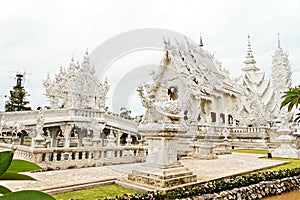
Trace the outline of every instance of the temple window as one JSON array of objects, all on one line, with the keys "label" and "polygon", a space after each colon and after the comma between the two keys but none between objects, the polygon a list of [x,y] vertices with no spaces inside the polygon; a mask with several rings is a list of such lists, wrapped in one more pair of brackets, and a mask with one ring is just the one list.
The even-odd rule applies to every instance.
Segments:
[{"label": "temple window", "polygon": [[220,118],[222,119],[222,123],[225,123],[225,114],[221,113],[220,114]]},{"label": "temple window", "polygon": [[201,119],[201,115],[199,114],[197,118],[198,123]]},{"label": "temple window", "polygon": [[215,112],[211,112],[211,120],[212,122],[216,122],[216,113]]},{"label": "temple window", "polygon": [[233,119],[232,115],[228,115],[228,124],[233,124]]},{"label": "temple window", "polygon": [[177,100],[178,98],[178,91],[176,87],[172,86],[168,88],[168,93],[170,100]]},{"label": "temple window", "polygon": [[184,120],[188,120],[188,115],[187,117],[188,111],[189,110],[185,110],[184,113]]}]

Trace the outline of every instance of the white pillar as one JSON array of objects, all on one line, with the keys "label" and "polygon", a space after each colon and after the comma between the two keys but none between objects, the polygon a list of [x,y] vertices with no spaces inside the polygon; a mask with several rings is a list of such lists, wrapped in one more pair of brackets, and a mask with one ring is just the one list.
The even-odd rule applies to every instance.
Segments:
[{"label": "white pillar", "polygon": [[63,125],[62,129],[64,137],[64,147],[70,147],[70,139],[71,125],[68,124],[64,126]]}]

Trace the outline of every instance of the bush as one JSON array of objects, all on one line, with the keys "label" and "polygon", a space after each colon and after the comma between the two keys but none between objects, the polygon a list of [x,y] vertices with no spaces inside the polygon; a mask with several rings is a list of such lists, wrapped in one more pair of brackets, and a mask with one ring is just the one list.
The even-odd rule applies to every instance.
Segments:
[{"label": "bush", "polygon": [[220,193],[221,191],[230,190],[236,188],[244,187],[264,181],[272,181],[282,179],[287,177],[300,176],[300,168],[294,168],[292,169],[286,169],[277,171],[257,172],[244,175],[233,176],[214,181],[210,181],[206,183],[198,184],[192,186],[180,188],[166,192],[167,193],[157,192],[147,192],[143,194],[138,193],[134,194],[127,194],[119,197],[118,195],[114,200],[137,200],[141,199],[145,200],[156,199],[154,200],[167,199],[173,199],[188,198],[196,196],[200,196],[206,194]]}]

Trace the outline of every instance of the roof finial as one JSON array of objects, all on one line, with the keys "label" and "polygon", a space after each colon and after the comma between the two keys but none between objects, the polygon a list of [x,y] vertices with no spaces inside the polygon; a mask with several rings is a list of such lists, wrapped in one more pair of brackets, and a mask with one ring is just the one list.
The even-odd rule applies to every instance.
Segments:
[{"label": "roof finial", "polygon": [[85,54],[88,55],[88,48],[86,48],[86,50]]},{"label": "roof finial", "polygon": [[251,46],[250,40],[250,36],[248,33],[248,46],[247,44],[248,48],[246,58],[247,59],[243,62],[247,65],[243,68],[242,69],[243,71],[247,71],[252,70],[256,71],[259,70],[255,65],[256,61],[254,59],[254,55],[253,57]]},{"label": "roof finial", "polygon": [[248,57],[252,57],[253,58],[251,46],[250,40],[250,36],[248,33],[248,43],[247,47],[248,45],[247,55]]},{"label": "roof finial", "polygon": [[278,36],[277,40],[278,38],[278,44],[277,44],[279,49],[280,47],[281,49],[280,37],[280,33],[277,33],[277,38]]},{"label": "roof finial", "polygon": [[251,47],[250,40],[250,34],[248,34],[248,47]]},{"label": "roof finial", "polygon": [[71,61],[72,62],[74,62],[74,56],[72,54]]},{"label": "roof finial", "polygon": [[199,47],[203,47],[203,45],[202,36],[200,32],[200,36]]},{"label": "roof finial", "polygon": [[165,50],[169,50],[170,48],[170,39],[168,39],[168,41],[163,37],[164,42],[165,46]]}]

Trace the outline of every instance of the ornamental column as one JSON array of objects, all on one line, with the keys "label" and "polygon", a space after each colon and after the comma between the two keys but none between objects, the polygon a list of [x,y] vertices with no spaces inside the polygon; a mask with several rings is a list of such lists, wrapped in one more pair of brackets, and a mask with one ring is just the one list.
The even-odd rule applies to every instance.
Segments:
[{"label": "ornamental column", "polygon": [[67,125],[61,127],[64,137],[64,147],[70,147],[70,139],[71,127],[72,129],[71,125],[67,124]]}]

